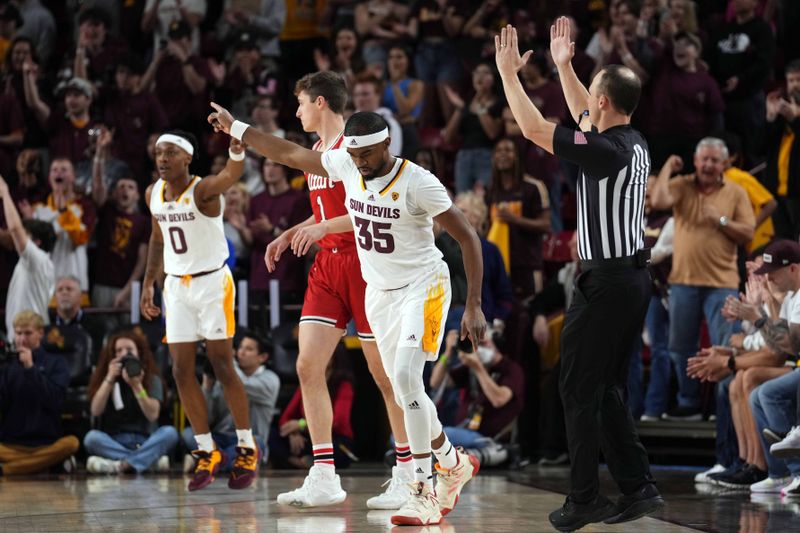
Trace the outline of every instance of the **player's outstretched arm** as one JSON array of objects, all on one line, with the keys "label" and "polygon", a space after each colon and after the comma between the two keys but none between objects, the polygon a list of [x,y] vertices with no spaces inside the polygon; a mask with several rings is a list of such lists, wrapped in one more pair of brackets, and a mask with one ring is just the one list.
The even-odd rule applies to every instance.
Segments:
[{"label": "player's outstretched arm", "polygon": [[514,117],[522,132],[523,136],[550,153],[553,154],[553,137],[556,124],[547,121],[526,94],[518,76],[518,72],[527,62],[533,52],[529,50],[521,57],[519,53],[517,33],[514,27],[509,25],[501,30],[501,35],[495,36],[496,56],[496,62],[508,103]]},{"label": "player's outstretched arm", "polygon": [[215,131],[225,133],[244,142],[262,155],[275,162],[313,174],[321,176],[327,176],[327,172],[322,164],[322,153],[314,151],[251,127],[243,122],[235,121],[228,110],[211,101],[211,106],[216,110],[208,116],[208,122],[213,126]]},{"label": "player's outstretched arm", "polygon": [[475,231],[458,208],[452,205],[448,210],[436,216],[434,220],[444,228],[460,245],[467,279],[467,295],[464,313],[461,324],[461,340],[469,336],[473,345],[473,350],[477,350],[478,342],[483,339],[487,326],[485,318],[481,308],[481,293],[483,273],[482,252],[480,241]]},{"label": "player's outstretched arm", "polygon": [[272,241],[268,244],[265,252],[264,259],[268,272],[274,272],[276,268],[276,263],[278,262],[284,251],[290,247],[291,241],[296,232],[304,228],[315,224],[315,217],[312,215],[304,221],[288,229],[279,235]]},{"label": "player's outstretched arm", "polygon": [[[159,307],[154,304],[154,284],[157,278],[162,275],[163,267],[163,248],[164,246],[163,235],[157,220],[152,216],[152,227],[148,250],[148,255],[140,300],[140,310],[143,317],[148,320],[152,320],[158,316],[161,311]],[[146,191],[145,197],[146,205],[149,207],[152,190],[152,184]]]},{"label": "player's outstretched arm", "polygon": [[217,197],[225,192],[232,186],[239,181],[244,172],[245,164],[245,146],[241,141],[231,138],[229,149],[229,158],[224,168],[216,175],[209,175],[198,183],[195,195],[204,201]]},{"label": "player's outstretched arm", "polygon": [[349,215],[342,215],[337,217],[304,227],[295,232],[291,240],[291,247],[293,252],[298,256],[305,255],[313,244],[329,234],[336,233],[353,232],[353,224]]}]

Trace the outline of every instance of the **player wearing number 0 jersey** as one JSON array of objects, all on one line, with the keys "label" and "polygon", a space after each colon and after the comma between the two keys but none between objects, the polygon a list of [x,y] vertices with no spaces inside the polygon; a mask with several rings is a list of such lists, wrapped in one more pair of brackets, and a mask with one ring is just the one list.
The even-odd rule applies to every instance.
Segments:
[{"label": "player wearing number 0 jersey", "polygon": [[247,396],[233,366],[234,302],[234,281],[226,264],[228,249],[223,228],[224,192],[240,179],[243,171],[244,148],[240,142],[231,142],[229,162],[218,175],[201,178],[188,172],[196,147],[195,137],[185,132],[175,131],[160,136],[156,143],[156,164],[160,179],[146,190],[146,201],[154,218],[141,301],[141,313],[148,321],[158,316],[160,309],[153,303],[154,283],[162,268],[165,275],[163,295],[166,313],[166,337],[173,363],[173,372],[181,401],[194,431],[198,449],[192,453],[197,461],[195,473],[189,484],[189,490],[201,489],[211,483],[225,457],[216,447],[210,433],[206,403],[195,374],[196,341],[205,340],[207,355],[223,388],[235,423],[238,442],[228,485],[231,489],[241,489],[251,485],[256,476],[259,454],[250,427]]},{"label": "player wearing number 0 jersey", "polygon": [[[462,337],[470,336],[474,346],[485,334],[486,324],[480,305],[482,262],[480,241],[462,213],[452,205],[444,188],[435,177],[415,164],[392,157],[389,152],[388,126],[383,118],[372,112],[354,113],[345,126],[344,148],[319,154],[289,142],[264,135],[233,119],[227,111],[212,103],[216,110],[208,118],[217,130],[228,132],[236,139],[242,139],[259,152],[284,164],[342,182],[346,191],[346,206],[349,214],[299,229],[292,237],[292,250],[299,254],[306,253],[310,245],[329,234],[355,230],[362,273],[367,282],[366,311],[378,344],[384,368],[391,380],[397,402],[402,408],[413,461],[414,477],[410,498],[391,518],[393,524],[423,526],[437,523],[455,506],[462,488],[478,471],[477,459],[453,448],[442,429],[435,406],[425,392],[422,375],[427,360],[437,357],[450,298],[449,272],[433,244],[433,219],[460,243],[467,276],[468,293],[462,323]],[[433,493],[430,458],[432,450],[437,459],[438,485]]]}]

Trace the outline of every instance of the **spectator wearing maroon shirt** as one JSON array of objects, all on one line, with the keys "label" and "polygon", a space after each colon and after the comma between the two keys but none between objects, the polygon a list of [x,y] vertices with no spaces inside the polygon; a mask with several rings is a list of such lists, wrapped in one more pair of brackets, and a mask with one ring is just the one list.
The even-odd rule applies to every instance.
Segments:
[{"label": "spectator wearing maroon shirt", "polygon": [[593,78],[605,64],[622,64],[630,68],[645,84],[650,78],[659,49],[657,40],[639,36],[637,31],[641,5],[635,0],[623,0],[617,3],[617,11],[614,23],[607,33],[600,33],[599,45],[600,51]]},{"label": "spectator wearing maroon shirt", "polygon": [[[151,227],[151,218],[139,211],[140,193],[140,186],[132,176],[121,178],[112,186],[110,198],[100,169],[96,169],[92,191],[92,197],[98,209],[98,218],[96,236],[97,244],[93,258],[93,275],[92,302],[94,306],[108,308],[129,308],[132,286],[135,281],[140,281],[144,273]],[[127,314],[118,314],[105,317],[108,330],[129,322]]]},{"label": "spectator wearing maroon shirt", "polygon": [[169,27],[168,39],[164,47],[155,52],[152,61],[144,75],[141,84],[141,90],[152,90],[166,112],[170,127],[199,134],[205,131],[205,119],[208,102],[207,92],[209,81],[212,77],[205,59],[192,52],[191,29],[184,20],[172,22]]},{"label": "spectator wearing maroon shirt", "polygon": [[[479,344],[477,352],[466,353],[457,349],[458,332],[452,329],[447,335],[444,351],[431,374],[430,384],[433,389],[439,387],[447,374],[457,388],[467,389],[468,401],[463,422],[456,427],[445,427],[444,431],[453,445],[478,450],[492,446],[494,437],[504,434],[521,413],[524,405],[524,379],[522,369],[518,363],[503,355],[495,343],[491,329]],[[507,458],[507,453],[481,455],[491,464],[498,464]]]},{"label": "spectator wearing maroon shirt", "polygon": [[28,148],[21,151],[16,161],[17,184],[13,191],[13,196],[17,202],[22,203],[26,202],[30,204],[45,200],[49,191],[49,186],[42,174],[43,162],[42,154],[37,150]]},{"label": "spectator wearing maroon shirt", "polygon": [[148,137],[154,133],[164,131],[168,127],[167,116],[161,104],[152,92],[139,90],[144,68],[142,61],[133,52],[122,56],[116,65],[114,87],[109,90],[105,105],[104,120],[107,126],[113,130],[115,141],[112,146],[112,155],[126,163],[141,186],[148,186],[151,178],[147,175],[146,154]]},{"label": "spectator wearing maroon shirt", "polygon": [[15,167],[16,158],[19,148],[22,144],[24,136],[25,125],[24,118],[20,104],[13,92],[0,92],[0,107],[3,111],[0,115],[0,174],[5,175],[11,175]]},{"label": "spectator wearing maroon shirt", "polygon": [[284,265],[282,260],[274,272],[268,274],[264,261],[266,246],[285,230],[305,220],[312,215],[308,200],[302,192],[292,189],[289,183],[289,168],[265,159],[262,172],[263,179],[267,189],[252,198],[247,216],[247,231],[241,232],[245,243],[251,246],[251,255],[249,283],[250,290],[266,293],[271,279],[279,279],[282,294],[291,293],[299,299],[305,287],[306,277],[302,259],[291,255],[283,259],[289,259]]},{"label": "spectator wearing maroon shirt", "polygon": [[224,93],[223,100],[233,103],[252,98],[256,95],[261,87],[263,80],[262,74],[267,74],[266,70],[262,64],[260,52],[254,37],[248,33],[242,33],[233,44],[233,51],[228,62],[222,86],[223,91],[217,90],[215,96],[220,93]]},{"label": "spectator wearing maroon shirt", "polygon": [[495,146],[493,156],[492,184],[487,197],[490,208],[491,227],[487,239],[498,246],[510,275],[514,296],[520,299],[526,298],[541,290],[543,282],[542,275],[542,236],[551,230],[551,222],[548,192],[543,182],[524,173],[517,146],[509,139],[502,139]]},{"label": "spectator wearing maroon shirt", "polygon": [[24,146],[29,147],[47,146],[47,137],[42,126],[38,121],[35,113],[29,102],[25,89],[26,82],[40,94],[50,94],[50,88],[46,86],[44,78],[39,76],[38,64],[39,62],[33,42],[29,38],[17,36],[10,45],[3,68],[2,85],[2,91],[14,95],[21,111],[26,128],[24,134]]},{"label": "spectator wearing maroon shirt", "polygon": [[701,41],[696,35],[684,32],[676,34],[671,46],[666,49],[659,62],[651,86],[652,112],[657,118],[650,125],[649,144],[653,167],[660,168],[668,156],[674,153],[681,156],[684,161],[691,161],[694,149],[698,142],[712,131],[722,128],[724,104],[718,86],[710,74],[697,66],[702,50]]},{"label": "spectator wearing maroon shirt", "polygon": [[51,158],[64,158],[76,165],[89,159],[90,148],[89,132],[96,125],[90,115],[90,108],[93,98],[91,83],[79,77],[73,77],[58,90],[63,97],[64,110],[58,109],[54,110],[42,100],[35,83],[35,69],[31,69],[25,77],[26,93],[28,104],[34,111],[36,118],[48,133],[50,153]]},{"label": "spectator wearing maroon shirt", "polygon": [[78,37],[73,66],[74,75],[90,81],[94,86],[96,90],[100,90],[106,82],[109,82],[114,66],[119,58],[124,54],[127,48],[125,43],[109,34],[111,26],[111,15],[101,7],[91,7],[82,10],[78,18]]}]

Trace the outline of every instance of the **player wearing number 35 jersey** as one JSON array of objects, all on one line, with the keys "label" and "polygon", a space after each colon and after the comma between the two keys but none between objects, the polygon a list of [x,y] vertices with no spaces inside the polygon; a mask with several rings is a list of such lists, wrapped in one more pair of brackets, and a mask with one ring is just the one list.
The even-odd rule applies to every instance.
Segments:
[{"label": "player wearing number 35 jersey", "polygon": [[166,337],[173,363],[173,372],[181,401],[194,431],[198,449],[192,453],[197,461],[195,473],[189,484],[189,490],[201,489],[209,484],[226,458],[216,447],[210,433],[206,403],[195,374],[196,341],[205,340],[207,355],[223,388],[235,423],[238,440],[228,485],[235,490],[251,485],[256,475],[259,454],[250,427],[247,396],[233,365],[234,303],[234,286],[231,274],[226,264],[228,249],[223,229],[224,192],[240,179],[243,171],[244,147],[239,141],[231,141],[229,162],[219,174],[202,178],[189,174],[189,166],[195,153],[196,141],[192,135],[180,130],[160,135],[156,143],[156,164],[160,179],[146,190],[146,202],[154,218],[141,301],[141,311],[144,318],[151,320],[159,315],[160,309],[153,304],[154,284],[162,269],[166,276],[163,285],[163,295],[166,313]]},{"label": "player wearing number 35 jersey", "polygon": [[[366,314],[378,345],[384,368],[392,383],[397,402],[402,408],[414,466],[412,498],[390,518],[393,524],[422,526],[439,523],[443,515],[452,510],[464,485],[478,472],[477,461],[461,451],[455,451],[441,428],[435,406],[425,392],[422,375],[427,360],[437,357],[443,334],[443,324],[450,302],[449,271],[434,243],[433,222],[441,224],[461,245],[467,276],[468,292],[462,324],[462,337],[469,336],[474,345],[484,337],[486,325],[480,306],[482,263],[480,241],[462,213],[453,205],[439,180],[416,164],[393,157],[388,150],[391,141],[385,120],[375,113],[361,112],[353,114],[345,125],[343,149],[317,153],[282,140],[270,138],[233,119],[227,111],[216,106],[217,112],[210,115],[209,120],[215,127],[245,141],[261,153],[284,164],[342,182],[346,191],[345,206],[349,214],[301,229],[293,236],[292,247],[295,253],[305,253],[311,243],[333,233],[354,231],[362,273],[367,285],[365,300]],[[438,483],[434,494],[431,479],[430,451],[437,457]]]}]

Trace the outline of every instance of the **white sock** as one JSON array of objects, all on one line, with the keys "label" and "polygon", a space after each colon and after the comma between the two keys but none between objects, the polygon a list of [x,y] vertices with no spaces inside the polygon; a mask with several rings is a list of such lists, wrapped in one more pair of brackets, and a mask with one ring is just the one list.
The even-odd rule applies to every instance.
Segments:
[{"label": "white sock", "polygon": [[204,434],[195,434],[195,439],[199,450],[208,452],[212,452],[216,447],[212,437],[211,433],[206,433]]},{"label": "white sock", "polygon": [[419,459],[415,457],[413,458],[414,472],[414,481],[423,483],[429,487],[432,486],[432,469],[431,462],[429,457]]},{"label": "white sock", "polygon": [[414,466],[410,450],[409,443],[405,442],[395,442],[396,460],[396,466],[404,472],[408,479],[414,479]]},{"label": "white sock", "polygon": [[238,439],[237,445],[240,447],[246,447],[256,449],[256,445],[252,433],[252,429],[236,429],[237,441]]},{"label": "white sock", "polygon": [[312,445],[312,449],[314,460],[314,466],[319,468],[332,476],[335,475],[335,471],[333,447],[333,443],[323,443],[323,444]]},{"label": "white sock", "polygon": [[457,452],[450,442],[446,435],[443,434],[445,440],[441,447],[434,449],[433,451],[441,467],[449,470],[455,467],[458,463]]}]

